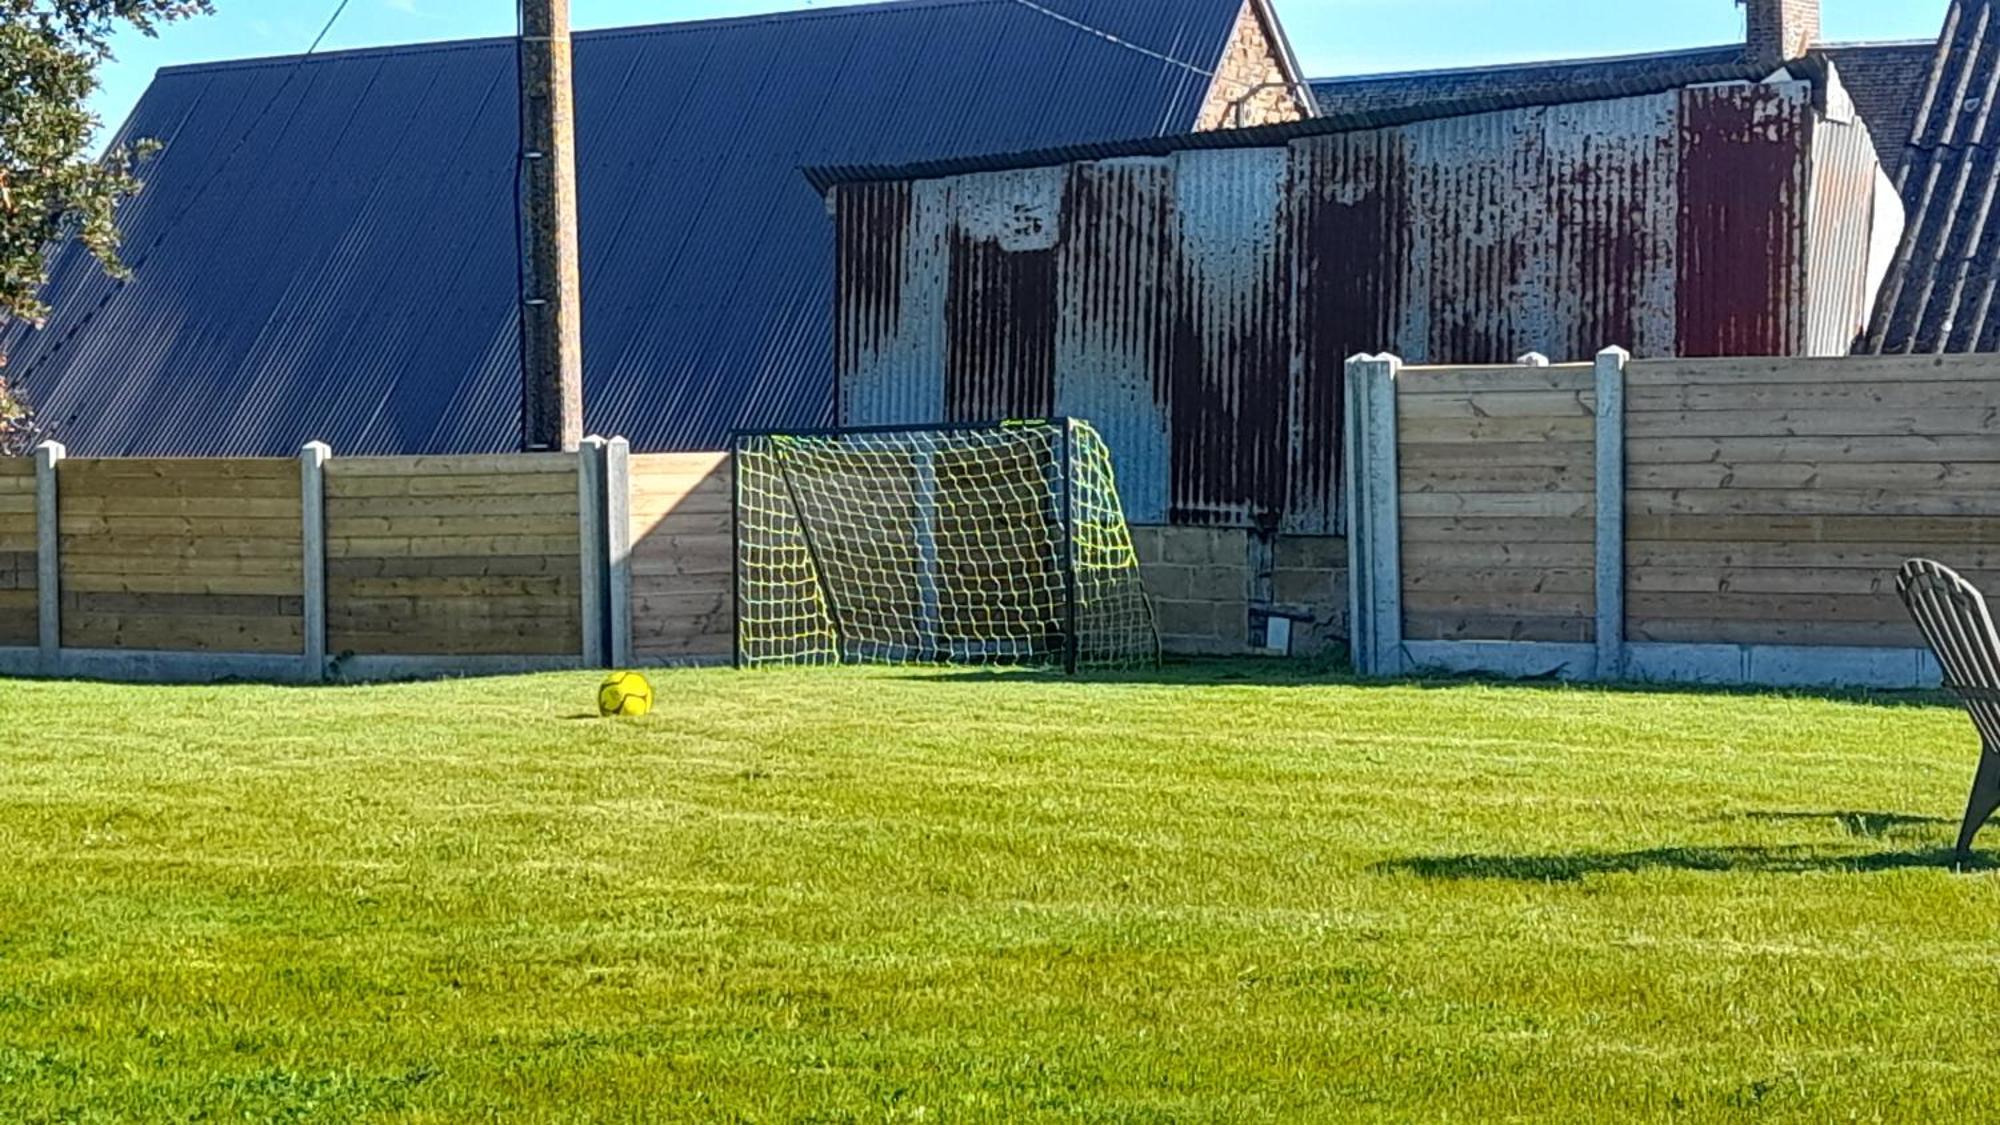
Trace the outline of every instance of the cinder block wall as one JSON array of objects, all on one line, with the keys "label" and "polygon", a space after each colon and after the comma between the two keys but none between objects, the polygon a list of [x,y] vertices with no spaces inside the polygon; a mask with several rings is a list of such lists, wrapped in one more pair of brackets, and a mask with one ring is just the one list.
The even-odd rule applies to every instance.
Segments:
[{"label": "cinder block wall", "polygon": [[1344,538],[1279,536],[1267,545],[1247,529],[1140,526],[1131,528],[1144,579],[1156,613],[1165,652],[1181,656],[1227,656],[1253,652],[1253,620],[1273,611],[1295,619],[1292,652],[1296,656],[1316,655],[1342,645],[1346,639],[1347,553]]},{"label": "cinder block wall", "polygon": [[1247,532],[1243,530],[1154,526],[1131,529],[1144,580],[1152,598],[1165,652],[1176,655],[1235,655],[1247,651],[1251,577]]},{"label": "cinder block wall", "polygon": [[1348,637],[1348,555],[1346,538],[1326,536],[1278,536],[1273,547],[1272,600],[1278,609],[1311,614],[1311,620],[1294,623],[1293,655],[1319,655],[1344,645]]}]

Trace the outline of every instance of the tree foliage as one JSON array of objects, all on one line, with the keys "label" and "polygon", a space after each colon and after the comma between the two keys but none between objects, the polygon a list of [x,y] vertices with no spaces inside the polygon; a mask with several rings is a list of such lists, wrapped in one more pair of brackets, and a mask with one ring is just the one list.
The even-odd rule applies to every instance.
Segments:
[{"label": "tree foliage", "polygon": [[[39,296],[46,276],[44,252],[62,239],[76,237],[115,275],[122,275],[115,215],[117,204],[140,188],[135,166],[150,147],[140,143],[117,146],[99,158],[89,154],[98,125],[86,102],[97,86],[97,69],[111,57],[110,37],[124,25],[152,35],[160,24],[211,10],[210,0],[0,0],[0,325],[11,319],[39,324],[48,311]],[[0,444],[25,427],[24,408],[0,381]]]}]

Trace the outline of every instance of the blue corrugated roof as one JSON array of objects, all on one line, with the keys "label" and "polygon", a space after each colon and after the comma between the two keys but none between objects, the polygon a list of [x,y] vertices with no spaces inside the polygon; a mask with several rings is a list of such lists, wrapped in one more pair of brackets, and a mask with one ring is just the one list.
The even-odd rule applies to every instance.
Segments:
[{"label": "blue corrugated roof", "polygon": [[[165,141],[142,194],[121,213],[132,280],[113,283],[73,244],[55,253],[46,329],[5,328],[0,346],[50,434],[83,455],[284,454],[317,439],[346,454],[501,451],[518,442],[513,179],[517,112],[513,40],[498,39],[168,69],[160,72],[123,132]],[[802,165],[883,163],[1191,130],[1233,26],[1242,0],[1037,0],[1038,4],[1126,40],[1123,46],[1012,0],[903,0],[898,3],[578,34],[575,46],[588,429],[628,435],[639,449],[717,448],[734,426],[805,427],[830,422],[832,235],[822,202],[798,171]]]}]

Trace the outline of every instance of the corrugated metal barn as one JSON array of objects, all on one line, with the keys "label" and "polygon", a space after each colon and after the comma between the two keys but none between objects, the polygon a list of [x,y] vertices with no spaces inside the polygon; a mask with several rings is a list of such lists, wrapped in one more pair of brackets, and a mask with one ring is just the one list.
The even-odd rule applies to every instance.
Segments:
[{"label": "corrugated metal barn", "polygon": [[[517,109],[514,42],[497,39],[164,69],[122,132],[166,144],[144,173],[147,189],[120,212],[133,278],[114,282],[73,242],[53,257],[48,327],[0,326],[0,348],[47,431],[79,454],[292,454],[304,440],[328,440],[340,454],[487,452],[518,442],[515,193]],[[1241,31],[1245,0],[904,0],[896,3],[577,34],[575,60],[587,426],[650,449],[719,448],[733,426],[821,426],[831,421],[831,237],[822,201],[797,173],[806,162],[899,160],[1188,130],[1216,106],[1217,71]]]},{"label": "corrugated metal barn", "polygon": [[1096,422],[1115,450],[1128,514],[1134,521],[1327,533],[1337,526],[1343,359],[1355,352],[1393,351],[1413,363],[1502,363],[1534,350],[1558,359],[1585,357],[1612,343],[1652,356],[1844,354],[1860,331],[1900,230],[1900,210],[1864,127],[1825,64],[1802,63],[1781,80],[1758,84],[1742,64],[1654,75],[1527,104],[1474,102],[1212,135],[900,168],[814,170],[815,181],[831,192],[838,230],[836,350],[840,420],[858,426],[1070,413]]}]

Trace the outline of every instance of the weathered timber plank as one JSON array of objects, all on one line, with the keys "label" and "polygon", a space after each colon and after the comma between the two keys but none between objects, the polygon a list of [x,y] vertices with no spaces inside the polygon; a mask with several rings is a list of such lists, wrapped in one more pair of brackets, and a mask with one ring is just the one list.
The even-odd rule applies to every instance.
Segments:
[{"label": "weathered timber plank", "polygon": [[656,548],[642,553],[635,551],[632,558],[631,571],[635,581],[648,578],[699,575],[731,574],[733,570],[733,550],[728,542],[701,541],[676,543],[668,540]]},{"label": "weathered timber plank", "polygon": [[286,519],[212,516],[166,516],[80,515],[64,513],[60,525],[61,535],[76,537],[148,537],[166,539],[215,539],[228,542],[256,539],[283,541],[297,550],[302,538],[302,523],[296,516]]},{"label": "weathered timber plank", "polygon": [[1864,623],[1893,623],[1905,620],[1907,615],[1899,600],[1891,593],[1852,595],[1827,593],[1701,593],[1634,590],[1628,596],[1628,616],[1651,620],[1688,619],[1715,621],[1788,621]]},{"label": "weathered timber plank", "polygon": [[347,516],[328,523],[328,539],[456,537],[461,536],[542,536],[557,537],[576,534],[577,524],[575,514],[525,514],[489,512],[485,514],[453,516],[447,515]]},{"label": "weathered timber plank", "polygon": [[1464,614],[1405,613],[1402,632],[1407,640],[1480,640],[1555,643],[1587,643],[1595,640],[1595,621],[1591,616],[1569,616],[1552,618],[1494,617]]},{"label": "weathered timber plank", "polygon": [[2000,400],[2000,379],[1974,382],[1850,383],[1691,384],[1632,388],[1626,400],[1629,413],[1733,411],[1783,411],[1800,410],[1866,412],[1952,409],[1984,412]]},{"label": "weathered timber plank", "polygon": [[1414,444],[1517,443],[1542,441],[1574,443],[1594,441],[1595,417],[1579,416],[1572,418],[1548,419],[1440,419],[1420,418],[1398,419],[1398,442]]},{"label": "weathered timber plank", "polygon": [[1466,614],[1490,618],[1591,616],[1595,608],[1594,593],[1532,593],[1505,591],[1415,589],[1405,583],[1403,602],[1406,613],[1431,615]]},{"label": "weathered timber plank", "polygon": [[662,521],[680,516],[727,514],[733,509],[733,499],[728,495],[703,492],[671,497],[656,495],[632,496],[630,511],[634,527],[644,526],[648,528]]},{"label": "weathered timber plank", "polygon": [[73,552],[61,559],[64,575],[146,575],[221,578],[237,575],[264,577],[271,576],[300,577],[303,571],[302,559],[295,557],[227,557],[193,558],[163,554],[132,556],[106,555],[83,552]]},{"label": "weathered timber plank", "polygon": [[62,495],[98,498],[122,498],[134,500],[229,498],[273,500],[290,498],[297,504],[299,485],[295,463],[284,463],[287,471],[284,475],[212,477],[169,477],[105,475],[65,460],[61,465],[59,482]]},{"label": "weathered timber plank", "polygon": [[526,555],[526,556],[492,555],[401,557],[361,556],[330,558],[327,564],[329,583],[338,578],[413,577],[484,577],[561,575],[567,577],[578,577],[579,563],[575,556]]},{"label": "weathered timber plank", "polygon": [[61,620],[63,646],[75,648],[111,648],[177,651],[242,652],[296,652],[303,639],[303,617],[150,615],[126,613],[99,613],[65,608]]},{"label": "weathered timber plank", "polygon": [[1543,466],[1591,466],[1594,471],[1595,447],[1591,442],[1530,442],[1444,443],[1408,443],[1398,446],[1398,462],[1401,467],[1417,466],[1435,469],[1452,468],[1469,471],[1487,465],[1522,467]]},{"label": "weathered timber plank", "polygon": [[337,617],[345,621],[372,619],[381,621],[412,620],[428,617],[483,623],[525,620],[563,622],[577,616],[573,598],[542,595],[492,595],[439,598],[416,596],[358,596],[351,590],[334,591],[329,589],[328,621]]},{"label": "weathered timber plank", "polygon": [[[1634,516],[1716,516],[1720,515],[1769,516],[1867,515],[1871,517],[1910,516],[2000,518],[2000,493],[1953,493],[1931,490],[1886,488],[1870,490],[1815,489],[1752,489],[1748,488],[1655,490],[1634,488],[1626,492],[1626,511]],[[1406,511],[1412,498],[1405,496]]]},{"label": "weathered timber plank", "polygon": [[376,477],[406,478],[430,476],[458,477],[503,475],[508,476],[573,474],[577,468],[577,455],[572,453],[489,454],[388,457],[336,457],[327,464],[329,480],[335,477],[351,478]]},{"label": "weathered timber plank", "polygon": [[697,659],[701,658],[722,659],[733,655],[733,638],[729,633],[709,635],[700,635],[682,638],[634,638],[634,650],[641,658],[660,659]]},{"label": "weathered timber plank", "polygon": [[498,503],[513,497],[533,495],[569,495],[573,501],[577,491],[574,475],[569,473],[517,474],[479,474],[428,476],[337,476],[331,469],[344,463],[337,458],[328,462],[329,473],[326,484],[330,513],[334,502],[384,497],[442,497],[453,496],[483,499]]},{"label": "weathered timber plank", "polygon": [[394,598],[525,598],[540,599],[550,604],[565,603],[580,594],[580,575],[548,574],[544,575],[363,577],[329,578],[329,598],[356,599]]},{"label": "weathered timber plank", "polygon": [[1416,394],[1400,396],[1398,408],[1399,417],[1410,419],[1552,419],[1594,415],[1594,392],[1578,389],[1569,391],[1521,392],[1479,392],[1460,395],[1434,394]]},{"label": "weathered timber plank", "polygon": [[80,535],[63,534],[58,540],[66,563],[71,555],[106,558],[127,557],[135,558],[172,557],[193,559],[290,558],[298,556],[301,549],[300,540],[257,536],[249,537],[100,533]]},{"label": "weathered timber plank", "polygon": [[2000,435],[2000,403],[1983,410],[1918,409],[1876,410],[1748,410],[1733,412],[1641,412],[1626,415],[1628,439],[1761,436],[1771,440],[1791,436],[1814,437]]},{"label": "weathered timber plank", "polygon": [[1551,568],[1592,570],[1595,564],[1594,545],[1588,542],[1549,543],[1527,539],[1517,542],[1503,542],[1457,539],[1427,539],[1405,543],[1402,557],[1406,572],[1412,567],[1433,567],[1445,569],[1530,569]]},{"label": "weathered timber plank", "polygon": [[2000,463],[1959,464],[1938,462],[1876,463],[1791,461],[1774,463],[1717,461],[1709,463],[1628,467],[1627,487],[1637,490],[1718,489],[1821,489],[1841,491],[1863,491],[1883,489],[1924,490],[1961,494],[1990,493],[2000,498]]},{"label": "weathered timber plank", "polygon": [[1950,516],[1857,515],[1791,516],[1731,515],[1712,516],[1628,514],[1627,537],[1630,542],[1727,541],[1746,543],[1837,542],[1866,543],[1967,543],[2000,542],[2000,519]]},{"label": "weathered timber plank", "polygon": [[328,619],[328,648],[335,654],[374,655],[568,655],[581,649],[581,624],[572,623],[558,627],[531,621],[513,623],[511,628],[490,627],[476,630],[457,622],[417,621],[375,630],[349,628]]},{"label": "weathered timber plank", "polygon": [[634,520],[633,541],[635,551],[643,540],[663,533],[678,537],[705,536],[727,537],[731,534],[732,518],[728,509],[716,512],[700,513],[676,513],[667,519],[649,528],[640,528],[638,519]]},{"label": "weathered timber plank", "polygon": [[1532,492],[1594,494],[1595,467],[1590,464],[1521,467],[1498,464],[1484,468],[1470,466],[1432,467],[1405,461],[1400,465],[1399,484],[1404,493],[1528,493]]},{"label": "weathered timber plank", "polygon": [[338,537],[329,533],[327,544],[328,558],[365,557],[412,557],[502,555],[545,555],[570,557],[574,567],[579,545],[578,536],[463,536],[413,537]]},{"label": "weathered timber plank", "polygon": [[1964,543],[1932,543],[1908,542],[1881,543],[1805,542],[1753,543],[1734,541],[1692,541],[1667,543],[1641,540],[1627,544],[1628,565],[1634,568],[1688,569],[1702,571],[1725,569],[1818,569],[1893,572],[1910,558],[1932,558],[1962,571],[2000,571],[2000,544],[1986,546]]},{"label": "weathered timber plank", "polygon": [[424,517],[464,517],[490,515],[499,512],[527,516],[565,516],[574,520],[577,514],[577,496],[572,489],[563,493],[514,494],[503,497],[461,496],[378,496],[342,498],[328,502],[328,519]]},{"label": "weathered timber plank", "polygon": [[1430,540],[1526,543],[1578,543],[1594,545],[1594,518],[1492,517],[1412,517],[1407,515],[1399,521],[1400,537],[1405,544]]},{"label": "weathered timber plank", "polygon": [[1729,385],[1787,382],[1819,384],[2000,380],[2000,357],[1968,354],[1948,356],[1846,356],[1834,358],[1807,358],[1640,359],[1630,362],[1625,373],[1629,388],[1708,384]]},{"label": "weathered timber plank", "polygon": [[1403,573],[1403,587],[1406,592],[1455,593],[1471,597],[1500,596],[1516,594],[1555,594],[1572,595],[1595,594],[1595,572],[1591,567],[1545,568],[1460,567],[1435,565],[1413,565],[1406,558]]},{"label": "weathered timber plank", "polygon": [[144,615],[154,617],[296,617],[303,613],[301,597],[295,593],[277,595],[229,593],[216,594],[157,591],[87,592],[71,590],[66,583],[60,599],[65,615],[72,609],[84,613]]},{"label": "weathered timber plank", "polygon": [[67,490],[59,493],[59,511],[65,520],[81,516],[157,518],[162,517],[204,517],[217,520],[246,519],[289,520],[296,525],[300,519],[300,505],[297,496],[282,499],[274,498],[211,496],[165,496],[153,497],[80,495]]},{"label": "weathered timber plank", "polygon": [[303,584],[301,574],[279,575],[234,574],[215,576],[80,572],[66,567],[62,577],[62,589],[65,595],[72,593],[114,593],[184,595],[278,595],[297,597],[302,594]]},{"label": "weathered timber plank", "polygon": [[2000,444],[1990,437],[1970,435],[1903,435],[1822,437],[1783,436],[1650,438],[1627,441],[1628,465],[1667,464],[1825,462],[1876,464],[1926,463],[2000,463]]},{"label": "weathered timber plank", "polygon": [[[1821,594],[1868,597],[1895,596],[1896,568],[1845,568],[1777,567],[1749,568],[1647,567],[1628,568],[1627,590],[1653,593],[1742,594]],[[2000,577],[2000,571],[1962,572],[1976,585],[1987,586]]]},{"label": "weathered timber plank", "polygon": [[1925,641],[1908,619],[1886,623],[1856,622],[1654,619],[1627,616],[1627,635],[1631,641],[1669,643],[1746,644],[1859,647],[1922,647]]},{"label": "weathered timber plank", "polygon": [[1594,385],[1594,363],[1567,363],[1545,367],[1530,367],[1522,365],[1406,366],[1398,371],[1396,383],[1398,395],[1451,394],[1492,391],[1570,391],[1591,389]]},{"label": "weathered timber plank", "polygon": [[1445,493],[1405,492],[1401,498],[1401,508],[1405,518],[1480,517],[1594,518],[1595,506],[1594,494],[1586,492],[1510,493],[1489,492],[1475,493]]}]

